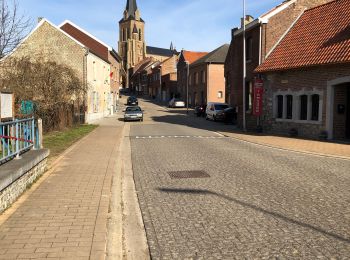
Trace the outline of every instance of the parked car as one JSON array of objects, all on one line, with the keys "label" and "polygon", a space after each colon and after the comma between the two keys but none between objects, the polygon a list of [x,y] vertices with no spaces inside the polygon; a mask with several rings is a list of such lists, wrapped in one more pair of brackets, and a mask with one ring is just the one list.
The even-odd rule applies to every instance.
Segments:
[{"label": "parked car", "polygon": [[177,108],[184,108],[185,106],[185,102],[179,99],[174,98],[170,100],[168,105],[170,106],[168,107]]},{"label": "parked car", "polygon": [[229,108],[229,105],[224,103],[208,102],[206,110],[206,118],[207,120],[211,119],[215,121],[222,120],[224,119],[224,115],[223,113],[224,109]]},{"label": "parked car", "polygon": [[124,115],[124,121],[143,121],[143,113],[142,109],[138,106],[129,106],[131,107],[126,107]]},{"label": "parked car", "polygon": [[225,109],[224,108],[223,115],[224,119],[223,119],[226,124],[236,124],[237,119],[237,115],[236,110],[235,108],[230,107]]},{"label": "parked car", "polygon": [[195,115],[199,116],[197,117],[203,116],[203,118],[206,114],[206,109],[207,105],[203,104],[204,105],[196,106],[194,111]]},{"label": "parked car", "polygon": [[129,106],[133,106],[133,105],[137,106],[138,104],[138,99],[136,97],[132,96],[128,97],[127,101],[127,105]]}]

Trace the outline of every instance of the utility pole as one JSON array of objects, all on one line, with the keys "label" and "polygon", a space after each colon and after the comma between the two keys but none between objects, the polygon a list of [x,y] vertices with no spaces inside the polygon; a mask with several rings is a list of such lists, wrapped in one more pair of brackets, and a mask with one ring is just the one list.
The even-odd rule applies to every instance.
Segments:
[{"label": "utility pole", "polygon": [[243,107],[242,111],[243,115],[243,131],[244,131],[248,130],[246,128],[246,38],[245,40],[246,34],[246,9],[245,0],[243,0],[243,80],[242,84],[243,94]]},{"label": "utility pole", "polygon": [[187,66],[187,70],[186,85],[186,108],[187,108],[186,112],[188,115],[189,111],[189,97],[188,99],[189,95],[189,63],[190,62],[186,61],[185,62]]}]

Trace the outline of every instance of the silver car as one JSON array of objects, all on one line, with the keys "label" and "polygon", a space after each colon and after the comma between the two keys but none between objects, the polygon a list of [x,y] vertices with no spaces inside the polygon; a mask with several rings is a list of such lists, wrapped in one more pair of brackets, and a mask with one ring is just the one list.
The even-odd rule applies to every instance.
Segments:
[{"label": "silver car", "polygon": [[124,121],[143,121],[143,113],[142,109],[138,106],[134,106],[130,107],[126,107],[124,115]]}]

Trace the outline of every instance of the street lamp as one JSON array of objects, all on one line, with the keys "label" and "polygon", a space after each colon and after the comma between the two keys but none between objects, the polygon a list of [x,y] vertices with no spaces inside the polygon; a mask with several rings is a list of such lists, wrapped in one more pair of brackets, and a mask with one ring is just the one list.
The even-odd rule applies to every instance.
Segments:
[{"label": "street lamp", "polygon": [[188,115],[189,111],[189,97],[188,99],[189,95],[189,63],[190,62],[186,61],[185,62],[187,66],[187,70],[186,85],[186,108],[187,108],[186,112]]},{"label": "street lamp", "polygon": [[246,41],[245,37],[246,31],[246,9],[245,0],[243,0],[243,87],[242,85],[243,91],[243,107],[242,111],[243,115],[243,131],[246,131]]}]

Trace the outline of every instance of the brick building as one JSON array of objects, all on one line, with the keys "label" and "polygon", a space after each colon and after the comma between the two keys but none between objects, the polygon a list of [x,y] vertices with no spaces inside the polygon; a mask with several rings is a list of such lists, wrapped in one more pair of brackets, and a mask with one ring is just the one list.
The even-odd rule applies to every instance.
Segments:
[{"label": "brick building", "polygon": [[229,47],[229,44],[225,44],[211,52],[198,59],[189,65],[189,95],[188,99],[189,105],[193,107],[197,105],[205,104],[208,102],[218,102],[225,103],[225,85],[224,68],[224,64]]},{"label": "brick building", "polygon": [[134,67],[130,79],[130,87],[135,90],[136,93],[140,95],[146,94],[147,95],[149,91],[148,86],[148,75],[147,68],[154,63],[153,59],[151,58],[146,58],[143,60]]},{"label": "brick building", "polygon": [[280,43],[256,70],[264,78],[266,91],[265,95],[263,127],[269,131],[288,134],[292,130],[302,136],[318,139],[320,135],[329,139],[350,139],[350,33],[349,29],[350,19],[350,0],[337,0],[308,10],[302,15]]},{"label": "brick building", "polygon": [[329,2],[331,0],[287,0],[256,19],[250,16],[246,16],[241,22],[241,28],[236,28],[232,30],[232,38],[225,65],[225,72],[227,99],[229,103],[237,108],[238,112],[238,117],[237,122],[239,127],[243,127],[243,21],[246,25],[245,39],[246,41],[246,75],[245,86],[246,106],[244,110],[246,121],[246,127],[249,129],[255,129],[259,123],[257,117],[252,115],[253,93],[254,71],[265,59],[288,31],[304,12],[307,9]]},{"label": "brick building", "polygon": [[34,61],[51,61],[71,68],[75,71],[76,75],[88,89],[85,99],[85,121],[89,123],[110,113],[108,99],[108,94],[111,88],[110,83],[110,64],[108,61],[108,52],[105,57],[93,51],[88,47],[46,19],[42,19],[38,24],[18,46],[15,50],[3,59],[4,63],[9,58],[18,58],[27,57]]},{"label": "brick building", "polygon": [[150,96],[155,97],[159,100],[163,102],[167,101],[175,96],[176,89],[177,75],[177,67],[178,55],[174,54],[173,56],[167,59],[162,62],[156,62],[151,65],[151,69],[148,71],[150,72],[148,76],[149,80],[149,90]]},{"label": "brick building", "polygon": [[178,62],[177,65],[177,84],[175,96],[184,100],[185,102],[187,99],[187,86],[189,78],[189,65],[191,64],[200,58],[209,53],[207,52],[197,52],[182,50],[179,56]]},{"label": "brick building", "polygon": [[119,97],[119,90],[121,86],[122,74],[121,62],[121,58],[117,52],[112,48],[86,31],[72,22],[67,20],[66,19],[59,27],[65,32],[89,48],[90,52],[91,52],[100,57],[110,65],[108,69],[109,75],[110,89],[110,93],[106,93],[108,101],[108,106],[114,106],[109,109],[116,111],[117,104]]}]

